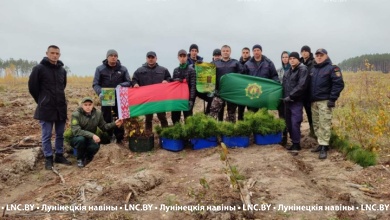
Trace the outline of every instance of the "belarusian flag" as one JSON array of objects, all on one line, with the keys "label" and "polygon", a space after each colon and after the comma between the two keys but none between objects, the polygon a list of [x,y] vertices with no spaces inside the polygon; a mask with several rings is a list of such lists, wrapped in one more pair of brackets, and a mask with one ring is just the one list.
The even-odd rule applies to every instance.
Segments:
[{"label": "belarusian flag", "polygon": [[117,87],[116,89],[118,108],[119,118],[128,118],[143,115],[162,112],[177,111],[189,111],[189,92],[188,85],[185,81],[183,82],[160,83],[147,86],[142,86],[137,88],[121,87]]},{"label": "belarusian flag", "polygon": [[269,79],[233,73],[228,73],[230,74],[223,75],[220,80],[220,89],[219,93],[221,98],[226,101],[237,104],[251,107],[256,108],[266,108],[270,110],[276,110],[282,97],[282,85],[279,83]]}]

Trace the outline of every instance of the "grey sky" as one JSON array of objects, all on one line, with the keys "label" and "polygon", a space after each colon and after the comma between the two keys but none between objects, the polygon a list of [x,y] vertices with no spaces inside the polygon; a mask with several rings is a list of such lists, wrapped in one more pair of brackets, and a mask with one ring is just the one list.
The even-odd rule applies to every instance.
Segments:
[{"label": "grey sky", "polygon": [[280,67],[280,55],[283,50],[298,51],[304,45],[309,45],[313,51],[321,47],[327,49],[333,62],[338,63],[347,58],[369,53],[390,53],[390,30],[388,26],[390,2],[385,0],[285,0],[156,0],[33,0],[0,0],[0,25],[1,29],[0,40],[0,58],[4,60],[9,58],[41,61],[48,45],[53,44],[60,46],[62,55],[60,59],[77,75],[93,75],[97,66],[105,59],[106,51],[112,48],[117,50],[122,64],[127,67],[131,74],[144,63],[147,51],[154,50],[157,54],[159,65],[166,66],[171,73],[177,65],[177,52],[180,48],[188,51],[190,44],[195,43],[199,46],[200,54],[206,61],[210,61],[213,50],[227,43],[232,49],[232,58],[239,59],[242,47],[251,47],[255,44],[262,45],[264,54],[274,62],[277,68]]}]

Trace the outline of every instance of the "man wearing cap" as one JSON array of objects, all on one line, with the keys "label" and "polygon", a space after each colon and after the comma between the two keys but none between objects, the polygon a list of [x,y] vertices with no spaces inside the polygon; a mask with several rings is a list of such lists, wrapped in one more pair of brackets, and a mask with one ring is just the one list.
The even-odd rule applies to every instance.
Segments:
[{"label": "man wearing cap", "polygon": [[217,49],[214,50],[212,56],[212,60],[211,64],[212,63],[216,61],[221,59],[222,58],[221,51],[221,50],[217,48]]},{"label": "man wearing cap", "polygon": [[198,62],[203,62],[203,57],[198,56],[199,50],[198,46],[195,44],[191,44],[189,50],[189,52],[187,56],[187,63],[188,65],[192,65],[194,68],[195,63]]},{"label": "man wearing cap", "polygon": [[[167,68],[158,65],[156,53],[151,51],[146,54],[146,63],[144,64],[135,71],[133,75],[132,82],[135,88],[143,86],[161,83],[167,83],[171,80],[171,76]],[[150,133],[152,132],[152,126],[153,114],[145,115],[145,130]],[[168,123],[165,112],[157,113],[157,116],[160,122],[162,127],[167,127]],[[150,91],[153,92],[160,92],[158,91]]]},{"label": "man wearing cap", "polygon": [[[97,95],[102,99],[103,99],[102,91],[101,93],[102,88],[115,88],[119,85],[125,87],[131,87],[130,76],[126,67],[122,65],[118,58],[118,54],[116,50],[112,49],[107,51],[105,60],[103,60],[103,64],[97,67],[95,73],[93,83],[93,88]],[[105,122],[113,122],[114,118],[118,117],[118,109],[117,100],[115,97],[115,106],[102,106],[101,109]],[[124,136],[124,131],[123,127],[121,128],[115,128],[114,131],[108,131],[109,136],[115,135],[117,143],[122,143]]]},{"label": "man wearing cap", "polygon": [[[264,55],[262,53],[262,47],[258,44],[257,44],[252,47],[252,52],[253,56],[249,61],[244,64],[244,73],[253,76],[265,78],[274,80],[275,81],[279,82],[279,78],[274,63],[268,58]],[[248,110],[254,111],[254,112],[258,111],[258,108],[256,108],[248,107]]]},{"label": "man wearing cap", "polygon": [[299,55],[296,51],[289,54],[289,63],[291,67],[284,73],[283,80],[283,100],[285,108],[285,119],[287,127],[287,130],[290,136],[292,142],[292,146],[288,148],[288,150],[297,151],[301,150],[300,142],[301,134],[300,128],[303,117],[303,101],[308,84],[309,74],[306,66],[299,61]]},{"label": "man wearing cap", "polygon": [[329,148],[329,143],[331,131],[332,117],[332,111],[339,96],[344,87],[344,82],[339,66],[333,65],[326,50],[320,47],[315,54],[315,59],[316,63],[312,69],[310,90],[311,88],[312,114],[314,131],[319,145],[311,152],[319,152],[319,159],[326,159]]},{"label": "man wearing cap", "polygon": [[[187,64],[187,55],[186,51],[182,49],[178,53],[179,67],[175,68],[173,72],[173,80],[171,81],[178,81],[183,82],[184,78],[185,79],[188,85],[190,98],[189,96],[189,110],[187,111],[183,111],[184,119],[185,119],[193,114],[193,106],[195,102],[196,94],[196,75],[195,71],[193,67]],[[171,113],[171,117],[173,124],[180,122],[181,112],[182,111],[174,111]]]},{"label": "man wearing cap", "polygon": [[63,146],[64,138],[63,134],[67,117],[67,104],[65,94],[65,89],[67,82],[67,74],[65,69],[63,68],[64,64],[59,59],[61,54],[58,46],[54,45],[51,45],[47,48],[46,55],[38,65],[33,68],[29,78],[28,84],[29,92],[37,104],[34,116],[34,119],[38,119],[42,130],[42,149],[46,160],[45,163],[45,169],[51,170],[53,166],[53,153],[51,140],[53,127],[55,127],[55,155],[54,162],[69,165],[72,163],[63,156],[64,147]]},{"label": "man wearing cap", "polygon": [[[312,69],[315,63],[314,57],[309,46],[306,45],[301,48],[301,55],[300,62],[307,66],[309,74],[310,75]],[[306,114],[308,119],[310,130],[309,136],[316,138],[314,132],[313,124],[312,119],[311,103],[310,94],[310,88],[308,85],[306,93],[306,97],[303,100],[303,102]],[[309,85],[310,83],[310,77],[309,79]]]},{"label": "man wearing cap", "polygon": [[70,144],[73,148],[77,149],[77,163],[78,167],[82,168],[91,161],[99,149],[100,137],[95,134],[98,127],[103,131],[107,132],[107,131],[111,130],[116,126],[120,128],[123,122],[122,119],[119,119],[114,122],[108,123],[105,122],[102,112],[94,107],[93,101],[91,97],[86,97],[82,99],[80,107],[76,108],[78,109],[72,113],[71,126],[72,135],[71,139]]},{"label": "man wearing cap", "polygon": [[[242,66],[251,58],[250,53],[250,49],[248,47],[244,47],[242,50],[242,54],[239,60]],[[246,106],[242,105],[238,105],[238,120],[243,120],[243,117]]]}]

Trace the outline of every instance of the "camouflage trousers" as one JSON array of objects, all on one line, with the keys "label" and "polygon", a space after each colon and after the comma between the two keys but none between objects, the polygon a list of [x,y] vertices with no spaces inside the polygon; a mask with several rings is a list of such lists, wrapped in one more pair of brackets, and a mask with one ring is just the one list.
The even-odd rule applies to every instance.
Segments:
[{"label": "camouflage trousers", "polygon": [[[214,97],[210,108],[210,116],[218,120],[222,121],[223,119],[223,114],[225,103],[225,101],[219,97]],[[227,118],[227,122],[228,121],[235,123],[236,121],[236,115],[237,105],[233,103],[227,102],[226,101],[228,114]],[[222,117],[221,115],[222,113]]]},{"label": "camouflage trousers", "polygon": [[328,100],[324,100],[322,101],[317,101],[312,103],[311,106],[313,125],[313,126],[319,145],[324,145],[328,147],[331,134],[332,118],[332,109],[327,106],[327,104]]}]

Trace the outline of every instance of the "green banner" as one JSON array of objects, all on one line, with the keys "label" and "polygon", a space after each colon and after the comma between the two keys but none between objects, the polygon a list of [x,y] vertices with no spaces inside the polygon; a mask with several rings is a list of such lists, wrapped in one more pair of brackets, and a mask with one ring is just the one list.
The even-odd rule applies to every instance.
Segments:
[{"label": "green banner", "polygon": [[215,65],[210,63],[203,62],[201,63],[197,63],[195,64],[196,78],[196,88],[198,92],[203,93],[209,93],[214,92],[216,83],[216,69]]},{"label": "green banner", "polygon": [[243,105],[255,108],[266,108],[270,110],[276,110],[282,97],[282,85],[279,83],[269,79],[245,75],[241,74],[231,73],[222,76],[220,80],[220,89],[219,94],[222,99],[229,102],[241,105]]},{"label": "green banner", "polygon": [[115,106],[115,88],[102,88],[101,90],[103,97],[102,102],[102,106]]}]

